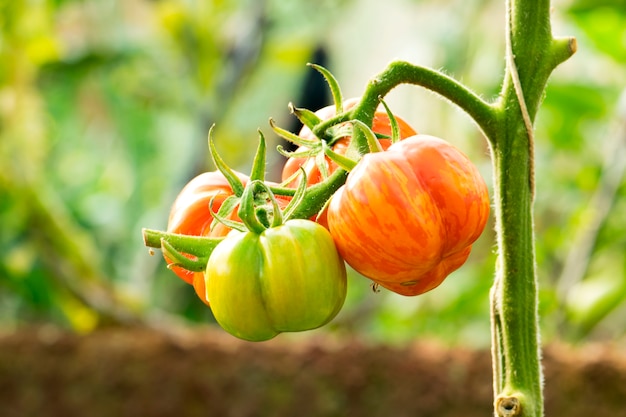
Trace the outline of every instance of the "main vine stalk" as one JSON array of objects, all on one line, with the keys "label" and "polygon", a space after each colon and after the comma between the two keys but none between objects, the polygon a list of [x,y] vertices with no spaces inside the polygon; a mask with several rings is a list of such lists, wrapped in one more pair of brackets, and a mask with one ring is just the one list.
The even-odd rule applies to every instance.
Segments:
[{"label": "main vine stalk", "polygon": [[496,102],[488,103],[459,82],[436,71],[404,62],[394,62],[382,73],[371,80],[358,106],[348,116],[339,114],[338,119],[354,118],[370,124],[380,96],[384,96],[396,86],[403,83],[416,84],[434,91],[465,110],[482,130],[490,145],[494,177],[494,199],[498,254],[495,279],[491,292],[494,386],[494,413],[499,416],[539,417],[543,415],[543,401],[537,293],[538,289],[535,267],[535,239],[533,223],[534,177],[534,120],[542,99],[548,79],[555,67],[570,57],[577,50],[574,38],[554,38],[551,32],[549,0],[506,0],[506,66],[502,90]]}]

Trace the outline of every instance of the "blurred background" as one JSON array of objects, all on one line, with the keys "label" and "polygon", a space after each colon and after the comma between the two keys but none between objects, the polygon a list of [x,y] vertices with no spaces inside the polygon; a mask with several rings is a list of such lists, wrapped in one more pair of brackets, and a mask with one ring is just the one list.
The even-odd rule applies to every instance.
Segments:
[{"label": "blurred background", "polygon": [[[14,329],[33,324],[53,324],[78,333],[89,333],[107,325],[137,323],[203,326],[214,322],[209,309],[195,296],[193,289],[168,271],[159,253],[151,257],[141,241],[141,227],[165,230],[170,205],[183,184],[199,173],[211,169],[206,142],[208,128],[215,123],[214,139],[222,156],[233,168],[247,173],[260,128],[274,147],[280,143],[268,126],[269,116],[288,129],[299,128],[286,107],[289,102],[315,110],[331,102],[325,84],[305,63],[318,62],[333,71],[347,97],[358,96],[369,79],[397,58],[443,70],[489,99],[498,93],[504,66],[504,1],[475,0],[316,0],[49,0],[1,1],[0,6],[0,329]],[[554,72],[537,120],[535,225],[543,341],[624,343],[626,339],[626,212],[624,169],[626,158],[626,4],[624,0],[554,0],[553,33],[578,37],[578,53]],[[387,292],[373,293],[367,280],[351,273],[346,307],[328,327],[298,337],[327,332],[397,345],[420,339],[436,339],[451,346],[488,347],[490,342],[488,294],[494,272],[495,255],[494,236],[490,225],[475,246],[469,262],[431,293],[410,299]],[[491,167],[486,142],[466,114],[421,88],[401,85],[387,97],[392,110],[420,131],[451,141],[473,159],[490,185]],[[274,151],[268,158],[270,179],[277,180],[283,159]]]}]

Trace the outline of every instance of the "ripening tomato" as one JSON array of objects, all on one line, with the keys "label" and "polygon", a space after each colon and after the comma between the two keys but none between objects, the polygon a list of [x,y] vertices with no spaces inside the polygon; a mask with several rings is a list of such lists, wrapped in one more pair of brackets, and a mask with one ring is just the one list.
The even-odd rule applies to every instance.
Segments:
[{"label": "ripening tomato", "polygon": [[417,135],[394,144],[385,152],[366,154],[348,176],[345,185],[337,191],[330,201],[328,212],[329,228],[341,255],[354,269],[384,287],[402,295],[417,295],[435,288],[453,271],[459,268],[468,258],[472,244],[483,231],[489,216],[489,198],[486,184],[477,169],[463,153],[442,139],[426,135]]},{"label": "ripening tomato", "polygon": [[[221,224],[216,225],[213,231],[209,230],[214,217],[209,208],[209,203],[213,199],[213,211],[217,212],[226,198],[233,195],[232,188],[222,173],[218,171],[201,173],[188,182],[179,193],[171,208],[167,228],[167,232],[197,236],[210,236],[219,237],[224,236],[231,230]],[[203,278],[203,273],[189,271],[174,265],[171,270],[187,283],[193,284],[196,277]],[[248,182],[248,177],[240,173],[236,173],[244,184]],[[236,219],[236,213],[232,212],[230,219]],[[166,258],[168,265],[172,262]]]},{"label": "ripening tomato", "polygon": [[[289,158],[284,167],[282,173],[282,182],[287,180],[302,167],[305,171],[307,175],[307,186],[321,182],[323,178],[321,173],[315,162],[315,158],[311,157],[302,157],[298,158]],[[376,133],[387,136],[391,136],[391,125],[387,113],[380,109],[375,112],[372,125],[372,130]],[[400,138],[403,139],[416,134],[415,130],[403,120],[396,116],[396,118],[400,132]],[[347,136],[339,139],[332,145],[332,149],[338,153],[344,155],[350,143],[351,137]],[[335,115],[335,105],[322,108],[315,113],[321,120],[327,120]],[[316,137],[308,127],[304,126],[298,135],[303,138],[312,139]],[[344,110],[348,110],[354,107],[358,102],[358,98],[347,99],[343,104]],[[328,170],[330,174],[337,169],[337,165],[327,157]],[[391,144],[391,139],[378,139],[383,149],[387,149]],[[287,187],[297,187],[300,181],[299,176],[287,184]],[[306,147],[299,147],[296,152],[306,150]]]},{"label": "ripening tomato", "polygon": [[[213,171],[200,174],[188,182],[183,188],[173,203],[169,217],[167,231],[171,233],[199,236],[224,237],[232,230],[219,222],[211,231],[210,226],[213,220],[213,216],[209,207],[210,202],[213,198],[212,210],[217,213],[225,199],[233,195],[232,188],[222,173],[218,171]],[[208,303],[204,286],[204,273],[189,271],[179,266],[172,266],[171,270],[187,283],[193,285],[196,292],[203,302]],[[249,181],[248,177],[242,173],[234,172],[244,185]],[[289,197],[280,196],[277,201],[283,208],[288,203]],[[231,220],[239,220],[236,209],[227,217]],[[167,264],[171,265],[171,260],[166,258]]]},{"label": "ripening tomato", "polygon": [[214,250],[209,259],[206,271],[206,281],[207,295],[217,322],[227,331],[237,337],[252,341],[268,340],[282,332],[295,332],[313,329],[328,323],[341,310],[346,294],[346,269],[329,232],[318,224],[309,220],[290,220],[279,226],[268,228],[261,233],[232,231]]}]

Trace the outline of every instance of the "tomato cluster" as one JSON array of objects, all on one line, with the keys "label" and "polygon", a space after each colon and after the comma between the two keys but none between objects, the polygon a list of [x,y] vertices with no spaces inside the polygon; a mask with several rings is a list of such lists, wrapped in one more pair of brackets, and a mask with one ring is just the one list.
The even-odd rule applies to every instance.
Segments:
[{"label": "tomato cluster", "polygon": [[[256,156],[251,177],[223,167],[222,161],[213,156],[220,171],[201,173],[184,187],[172,206],[167,232],[179,235],[203,236],[219,240],[207,259],[205,270],[185,268],[185,259],[194,257],[183,251],[176,257],[164,250],[165,258],[173,272],[193,286],[198,296],[211,308],[218,323],[232,335],[251,341],[267,340],[281,332],[302,331],[322,326],[334,318],[342,306],[346,295],[346,263],[374,283],[401,295],[417,295],[433,289],[467,260],[473,244],[485,227],[489,214],[489,199],[486,185],[477,169],[461,151],[442,139],[418,133],[404,121],[391,113],[380,109],[375,112],[370,128],[366,127],[371,152],[361,156],[353,142],[356,126],[343,119],[330,129],[335,133],[318,138],[307,124],[297,135],[290,134],[301,145],[285,163],[280,186],[263,180],[264,167]],[[314,221],[291,218],[295,207],[304,203],[307,190],[322,185],[331,174],[340,169],[350,170],[343,185],[330,197]],[[310,114],[315,123],[332,120],[337,107],[330,106]],[[354,99],[343,102],[342,111],[347,112],[359,102]],[[264,140],[260,149],[264,158]]]}]

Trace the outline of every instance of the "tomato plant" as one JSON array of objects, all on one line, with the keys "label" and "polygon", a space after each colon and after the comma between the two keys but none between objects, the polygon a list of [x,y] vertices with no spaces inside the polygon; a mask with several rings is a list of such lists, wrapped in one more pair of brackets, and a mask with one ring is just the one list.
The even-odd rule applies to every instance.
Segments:
[{"label": "tomato plant", "polygon": [[[324,227],[310,220],[296,219],[283,222],[279,212],[275,212],[270,225],[260,222],[248,198],[245,191],[240,214],[249,231],[234,230],[215,248],[208,261],[205,278],[207,298],[211,300],[211,307],[216,320],[227,331],[237,337],[253,341],[267,340],[282,332],[294,332],[314,329],[327,323],[340,311],[346,296],[346,269],[330,234]],[[255,180],[246,190],[259,184]],[[274,210],[279,210],[276,202]]]},{"label": "tomato plant", "polygon": [[[398,60],[370,80],[360,100],[345,112],[338,83],[327,70],[318,68],[330,86],[337,114],[293,109],[307,127],[298,135],[274,127],[277,133],[304,147],[293,155],[284,171],[283,182],[293,188],[275,187],[276,193],[293,197],[286,218],[307,218],[318,213],[330,199],[328,219],[331,237],[321,225],[305,220],[274,221],[281,214],[275,199],[273,211],[258,210],[257,227],[240,210],[239,215],[251,231],[242,230],[221,213],[217,213],[226,226],[236,228],[220,241],[209,238],[183,239],[181,235],[144,230],[144,243],[176,255],[178,265],[185,265],[195,271],[206,263],[206,293],[215,299],[215,318],[231,333],[250,340],[267,340],[282,331],[304,330],[324,324],[336,314],[345,297],[345,270],[338,251],[353,268],[390,290],[412,296],[432,289],[467,260],[472,245],[484,229],[489,213],[489,200],[485,183],[467,157],[447,142],[431,136],[417,135],[394,143],[383,153],[377,141],[376,109],[388,93],[399,84],[415,84],[436,92],[465,111],[474,120],[486,138],[493,158],[495,219],[498,261],[490,298],[495,415],[543,416],[543,389],[539,342],[537,288],[532,207],[534,199],[534,122],[551,72],[576,52],[576,39],[553,37],[550,25],[550,2],[506,1],[506,42],[505,69],[499,96],[490,102],[444,72]],[[252,182],[263,180],[264,168],[260,157],[254,157]],[[394,140],[400,135],[389,115]],[[196,262],[189,262],[184,253],[197,254]],[[360,126],[354,135],[343,126]],[[331,157],[342,169],[335,167],[325,156]],[[280,231],[294,227],[294,235]],[[308,231],[300,233],[299,225],[306,225]],[[334,241],[337,247],[320,243]],[[353,161],[353,149],[360,161]],[[328,270],[337,272],[327,277]]]},{"label": "tomato plant", "polygon": [[350,173],[345,184],[332,198],[328,210],[328,224],[342,257],[357,271],[384,287],[403,295],[416,295],[431,290],[440,284],[447,275],[461,266],[469,256],[471,245],[483,231],[489,215],[489,199],[486,185],[475,166],[456,148],[441,139],[426,135],[417,135],[394,144],[385,152],[366,154]]}]

